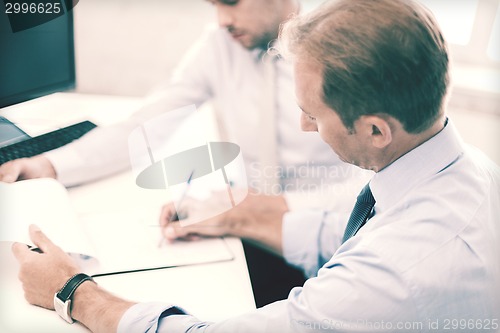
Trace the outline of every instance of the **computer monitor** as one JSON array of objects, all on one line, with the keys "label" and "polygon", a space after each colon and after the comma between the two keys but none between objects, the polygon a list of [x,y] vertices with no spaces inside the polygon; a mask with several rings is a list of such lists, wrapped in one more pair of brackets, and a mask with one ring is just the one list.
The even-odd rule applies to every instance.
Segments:
[{"label": "computer monitor", "polygon": [[55,92],[75,88],[75,71],[73,29],[73,10],[68,10],[62,15],[41,24],[18,31],[15,31],[6,11],[2,10],[0,14],[0,108],[32,99]]}]

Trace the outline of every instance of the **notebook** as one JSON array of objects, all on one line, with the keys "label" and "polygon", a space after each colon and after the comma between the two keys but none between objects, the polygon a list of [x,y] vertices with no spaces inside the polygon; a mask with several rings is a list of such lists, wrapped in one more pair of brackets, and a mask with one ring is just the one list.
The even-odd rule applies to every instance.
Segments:
[{"label": "notebook", "polygon": [[0,242],[21,242],[32,246],[27,227],[31,224],[37,224],[50,239],[77,260],[83,272],[95,276],[142,270],[173,267],[232,260],[234,256],[223,238],[203,238],[199,240],[190,241],[161,242],[161,233],[158,224],[158,210],[140,209],[107,213],[88,214],[78,217],[73,209],[66,189],[58,181],[46,178],[22,181],[10,184],[0,182],[0,222]]}]

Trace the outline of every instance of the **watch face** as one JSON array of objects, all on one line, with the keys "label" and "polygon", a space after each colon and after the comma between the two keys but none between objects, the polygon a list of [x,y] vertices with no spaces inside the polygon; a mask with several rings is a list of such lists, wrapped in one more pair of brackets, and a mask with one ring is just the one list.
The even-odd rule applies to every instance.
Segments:
[{"label": "watch face", "polygon": [[70,313],[71,305],[71,299],[64,301],[63,301],[57,297],[57,292],[54,296],[54,307],[57,314],[62,318],[69,323],[73,323],[74,321],[71,317]]}]

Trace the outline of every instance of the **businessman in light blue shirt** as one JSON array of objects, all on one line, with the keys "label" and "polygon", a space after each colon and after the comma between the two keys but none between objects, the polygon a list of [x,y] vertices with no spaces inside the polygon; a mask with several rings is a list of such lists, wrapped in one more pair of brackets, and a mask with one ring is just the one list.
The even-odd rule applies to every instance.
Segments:
[{"label": "businessman in light blue shirt", "polygon": [[[241,316],[214,323],[199,320],[180,307],[166,303],[131,303],[111,295],[91,282],[85,281],[75,291],[71,316],[96,332],[292,332],[333,331],[346,332],[405,331],[432,332],[450,330],[493,332],[500,328],[500,268],[499,247],[500,169],[481,153],[465,145],[445,113],[445,98],[449,83],[447,46],[431,13],[417,3],[401,0],[341,0],[326,4],[308,15],[294,18],[285,25],[281,39],[285,57],[293,62],[298,103],[302,110],[301,127],[307,131],[316,131],[342,160],[376,172],[359,200],[371,205],[352,234],[352,221],[360,221],[357,203],[351,216],[336,212],[308,211],[300,217],[276,214],[267,225],[270,231],[266,234],[256,226],[260,219],[244,205],[216,221],[222,225],[230,219],[238,221],[226,227],[225,232],[253,239],[282,254],[291,263],[304,268],[311,277],[302,287],[294,288],[287,298]],[[20,263],[20,275],[29,303],[51,308],[53,296],[78,269],[70,259],[37,229],[31,227],[32,241],[46,253],[33,253],[21,244],[15,244],[13,250]],[[175,235],[182,235],[180,229],[170,229]]]}]

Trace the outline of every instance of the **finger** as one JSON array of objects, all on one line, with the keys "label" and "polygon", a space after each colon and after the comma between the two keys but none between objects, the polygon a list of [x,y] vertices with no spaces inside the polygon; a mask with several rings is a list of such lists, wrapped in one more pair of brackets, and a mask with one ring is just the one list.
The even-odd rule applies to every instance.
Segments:
[{"label": "finger", "polygon": [[160,218],[159,220],[160,226],[164,227],[171,221],[172,217],[175,213],[175,208],[173,204],[174,203],[168,203],[163,206],[160,214]]},{"label": "finger", "polygon": [[30,252],[29,247],[25,244],[16,242],[16,243],[13,244],[11,249],[15,257],[18,261],[19,262],[23,262]]},{"label": "finger", "polygon": [[206,236],[220,236],[226,234],[225,229],[221,227],[220,223],[222,218],[221,216],[216,216],[211,218],[195,223],[183,226],[179,223],[171,223],[163,229],[163,233],[166,239],[171,240],[180,239],[184,239],[189,236],[197,235]]},{"label": "finger", "polygon": [[28,227],[30,228],[29,229],[30,237],[34,244],[39,248],[45,253],[50,252],[51,249],[55,247],[55,246],[49,238],[43,233],[39,227],[33,224]]},{"label": "finger", "polygon": [[189,235],[183,238],[181,238],[187,241],[198,241],[202,239],[202,237],[198,235]]},{"label": "finger", "polygon": [[4,164],[0,166],[0,181],[7,182],[5,183],[10,183],[15,182],[19,178],[21,171],[20,162],[16,160],[17,161],[12,161],[5,163]]},{"label": "finger", "polygon": [[170,224],[166,226],[163,230],[163,234],[166,239],[171,241],[177,239],[186,237],[186,236],[192,232],[189,228],[180,226],[179,223],[170,223]]},{"label": "finger", "polygon": [[198,240],[204,237],[217,236],[218,234],[214,232],[200,232],[194,229],[183,227],[177,227],[169,226],[164,229],[163,233],[165,238],[169,241],[182,240]]}]

